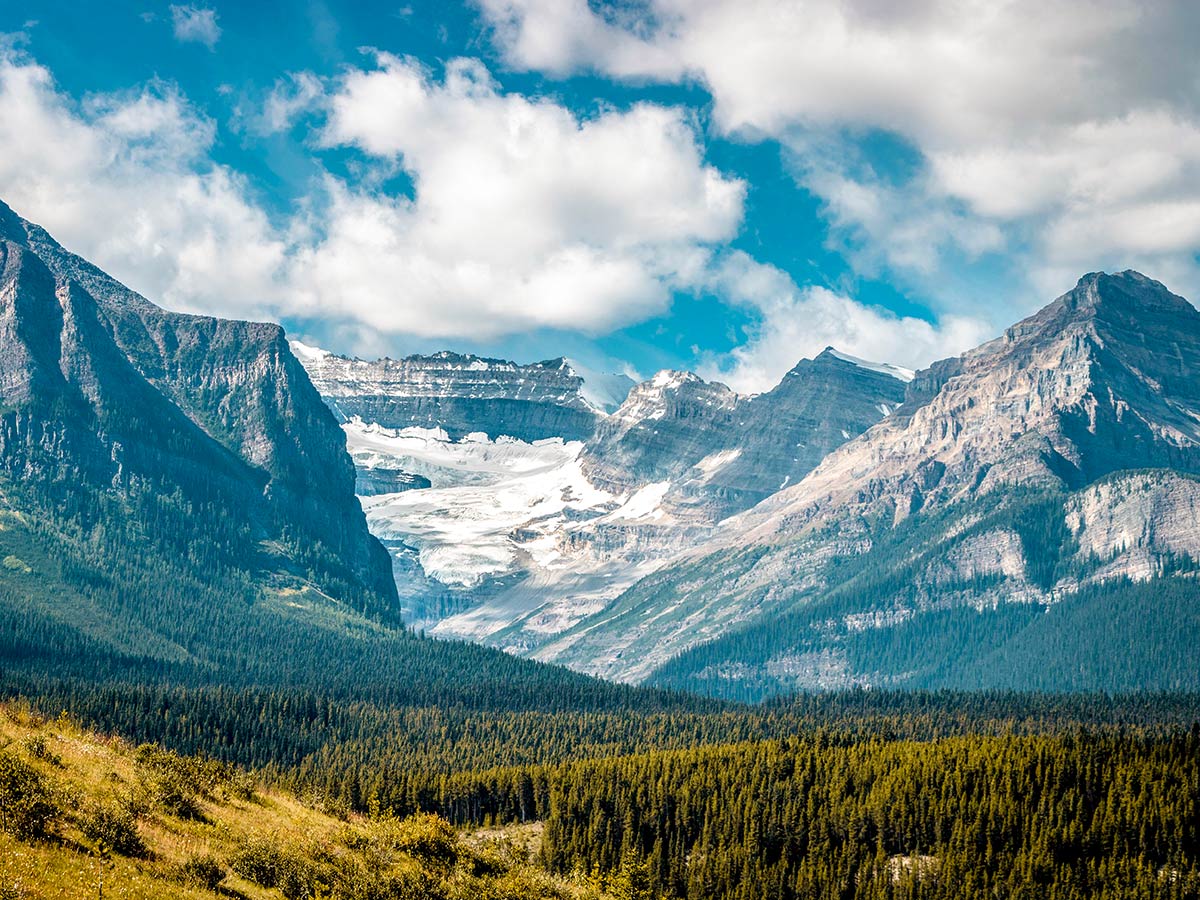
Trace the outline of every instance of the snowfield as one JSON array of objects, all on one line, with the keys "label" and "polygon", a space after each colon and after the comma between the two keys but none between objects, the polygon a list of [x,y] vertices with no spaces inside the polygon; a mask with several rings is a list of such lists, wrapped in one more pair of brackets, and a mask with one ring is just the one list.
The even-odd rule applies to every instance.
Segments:
[{"label": "snowfield", "polygon": [[[491,642],[514,649],[526,648],[532,636],[555,635],[603,607],[635,580],[655,569],[665,560],[641,558],[638,528],[670,526],[671,516],[661,505],[670,483],[653,483],[627,495],[615,495],[590,485],[581,468],[582,443],[554,438],[531,442],[476,433],[454,442],[440,429],[390,429],[356,419],[343,425],[350,453],[359,469],[398,469],[427,477],[432,487],[360,498],[372,533],[390,545],[401,543],[414,549],[425,576],[455,591],[478,594],[479,603],[465,612],[427,624],[433,633],[482,640],[502,630],[511,635],[511,644],[501,636]],[[497,591],[501,578],[512,585]]]}]

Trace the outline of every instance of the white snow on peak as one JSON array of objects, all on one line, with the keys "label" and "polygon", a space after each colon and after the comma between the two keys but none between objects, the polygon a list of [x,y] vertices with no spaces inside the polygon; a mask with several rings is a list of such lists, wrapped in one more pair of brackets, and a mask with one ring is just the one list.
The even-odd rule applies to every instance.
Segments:
[{"label": "white snow on peak", "polygon": [[654,387],[662,389],[672,389],[680,386],[688,381],[697,378],[692,373],[678,370],[664,369],[655,374],[651,382]]},{"label": "white snow on peak", "polygon": [[636,383],[626,374],[599,372],[588,367],[571,358],[567,358],[563,361],[569,370],[582,379],[580,394],[586,403],[599,412],[612,413],[623,403]]},{"label": "white snow on peak", "polygon": [[836,358],[868,370],[888,375],[906,383],[912,381],[915,376],[915,371],[904,367],[885,363],[878,363],[869,361],[850,355],[830,347],[825,350]]},{"label": "white snow on peak", "polygon": [[332,356],[331,352],[317,347],[308,345],[298,340],[290,340],[289,345],[294,355],[300,360],[315,361],[322,360]]}]

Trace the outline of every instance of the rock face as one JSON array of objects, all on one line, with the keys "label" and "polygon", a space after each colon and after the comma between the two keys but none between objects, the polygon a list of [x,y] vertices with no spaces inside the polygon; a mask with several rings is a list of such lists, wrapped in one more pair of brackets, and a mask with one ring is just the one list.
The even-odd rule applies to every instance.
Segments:
[{"label": "rock face", "polygon": [[[834,450],[806,477],[724,524],[714,540],[634,587],[607,611],[605,623],[581,622],[574,652],[578,661],[606,650],[636,622],[659,622],[626,643],[625,654],[639,660],[636,675],[676,685],[757,684],[753,692],[859,683],[899,683],[931,675],[907,657],[872,655],[895,634],[923,635],[922,624],[955,609],[991,610],[1012,602],[1050,607],[1105,580],[1165,576],[1200,560],[1200,537],[1195,526],[1193,474],[1200,471],[1200,312],[1160,284],[1134,272],[1088,275],[1071,291],[986,345],[915,375],[903,405],[860,437]],[[590,671],[624,676],[620,665]],[[998,616],[996,628],[1012,626],[1012,617]],[[683,657],[651,673],[680,651]]]},{"label": "rock face", "polygon": [[355,474],[346,452],[344,436],[276,326],[167,313],[57,244],[50,236],[0,203],[0,465],[10,485],[3,490],[10,507],[34,509],[61,530],[127,530],[164,554],[205,547],[215,565],[302,573],[328,595],[380,615],[396,615],[395,589],[386,552],[368,532],[353,490]]},{"label": "rock face", "polygon": [[827,510],[838,516],[851,507],[901,518],[923,508],[943,506],[958,499],[1013,486],[1075,489],[1121,469],[1164,467],[1195,473],[1200,465],[1200,313],[1190,303],[1137,272],[1114,275],[1095,273],[1084,277],[1074,289],[996,339],[917,378],[918,389],[898,413],[824,461],[801,486],[782,492],[745,518],[757,535],[794,532]]},{"label": "rock face", "polygon": [[620,408],[601,423],[587,446],[585,470],[593,482],[618,491],[664,480],[672,483],[665,502],[678,517],[711,523],[748,508],[806,475],[831,450],[857,435],[901,404],[911,371],[867,363],[828,348],[813,360],[802,360],[774,389],[761,395],[741,397],[720,384],[708,384],[690,373],[664,372],[634,390]]},{"label": "rock face", "polygon": [[343,420],[359,419],[393,429],[412,427],[443,429],[453,441],[477,431],[493,437],[508,436],[529,442],[554,436],[577,441],[591,436],[599,417],[624,396],[619,392],[634,385],[626,376],[606,376],[593,391],[571,362],[562,358],[527,365],[445,351],[428,356],[410,356],[400,360],[382,359],[370,362],[338,356],[294,342],[293,347],[324,399]]}]

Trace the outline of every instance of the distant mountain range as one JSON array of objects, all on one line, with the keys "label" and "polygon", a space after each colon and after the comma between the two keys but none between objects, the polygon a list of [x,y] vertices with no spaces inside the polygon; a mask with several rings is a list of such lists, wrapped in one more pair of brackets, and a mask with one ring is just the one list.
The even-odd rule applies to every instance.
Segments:
[{"label": "distant mountain range", "polygon": [[63,682],[286,687],[379,702],[499,709],[579,709],[629,705],[630,690],[467,644],[419,640],[403,627],[390,555],[367,528],[343,431],[291,350],[279,326],[165,312],[56,243],[46,232],[0,203],[0,676],[4,690],[38,693]]},{"label": "distant mountain range", "polygon": [[40,677],[163,678],[189,683],[287,683],[449,703],[626,704],[628,691],[476,646],[415,639],[402,623],[612,679],[752,700],[787,691],[851,686],[1076,689],[1200,688],[1200,311],[1140,273],[1096,274],[990,343],[916,373],[827,350],[796,365],[773,390],[749,397],[686,372],[662,371],[641,384],[560,359],[526,365],[447,352],[398,360],[359,361],[286,340],[280,327],[168,313],[115,281],[0,204],[0,671]]},{"label": "distant mountain range", "polygon": [[[1192,579],[1200,553],[1200,312],[1138,272],[1088,275],[1070,292],[986,345],[917,373],[848,357],[832,349],[798,364],[774,390],[749,398],[685,372],[664,371],[630,390],[618,408],[592,417],[590,428],[557,434],[548,415],[531,432],[528,417],[508,418],[518,396],[566,410],[581,408],[580,388],[560,391],[561,360],[527,366],[452,358],[524,373],[518,385],[491,378],[496,395],[481,399],[475,379],[444,371],[406,390],[452,397],[473,392],[474,409],[465,421],[420,420],[425,434],[355,413],[345,426],[361,474],[386,466],[430,480],[426,490],[366,498],[368,521],[394,553],[402,596],[412,619],[440,634],[463,636],[600,675],[751,699],[782,691],[849,686],[1195,687],[1200,604]],[[301,353],[331,405],[343,412],[352,380],[327,381],[339,366],[381,366]],[[447,354],[404,361],[432,372]]]},{"label": "distant mountain range", "polygon": [[[801,362],[770,392],[748,398],[688,372],[664,371],[640,385],[600,379],[618,405],[606,412],[585,400],[598,376],[583,378],[563,359],[527,365],[448,354],[369,363],[293,344],[333,409],[343,417],[371,529],[393,553],[401,597],[410,620],[440,635],[464,637],[555,662],[565,650],[557,638],[605,609],[638,580],[714,532],[715,523],[760,501],[806,474],[832,449],[861,432],[902,403],[910,371],[870,364],[831,350]],[[381,395],[396,377],[404,384]],[[563,434],[557,426],[569,420],[573,430]]]}]

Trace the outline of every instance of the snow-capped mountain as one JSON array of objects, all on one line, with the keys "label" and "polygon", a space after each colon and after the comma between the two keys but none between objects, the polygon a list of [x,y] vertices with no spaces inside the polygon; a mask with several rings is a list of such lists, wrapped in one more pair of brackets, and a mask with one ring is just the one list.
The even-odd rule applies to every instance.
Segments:
[{"label": "snow-capped mountain", "polygon": [[[709,534],[724,516],[744,509],[814,466],[828,449],[865,429],[903,399],[905,374],[828,352],[802,362],[772,392],[749,398],[689,373],[664,371],[627,391],[625,376],[599,376],[566,361],[528,366],[449,354],[365,364],[296,344],[295,351],[344,423],[370,528],[393,552],[398,586],[411,621],[438,634],[484,640],[513,651],[554,656],[553,638],[606,607],[627,588]],[[571,428],[549,437],[547,409],[576,412],[587,402],[592,428],[580,441]]]},{"label": "snow-capped mountain", "polygon": [[666,480],[672,485],[664,501],[677,517],[711,524],[749,507],[798,480],[819,463],[826,454],[882,418],[902,403],[911,371],[862,361],[828,348],[812,360],[801,360],[772,391],[753,396],[739,396],[721,384],[707,383],[687,372],[663,372],[633,390],[622,407],[598,425],[595,436],[587,443],[585,469],[590,479],[615,491]]}]

